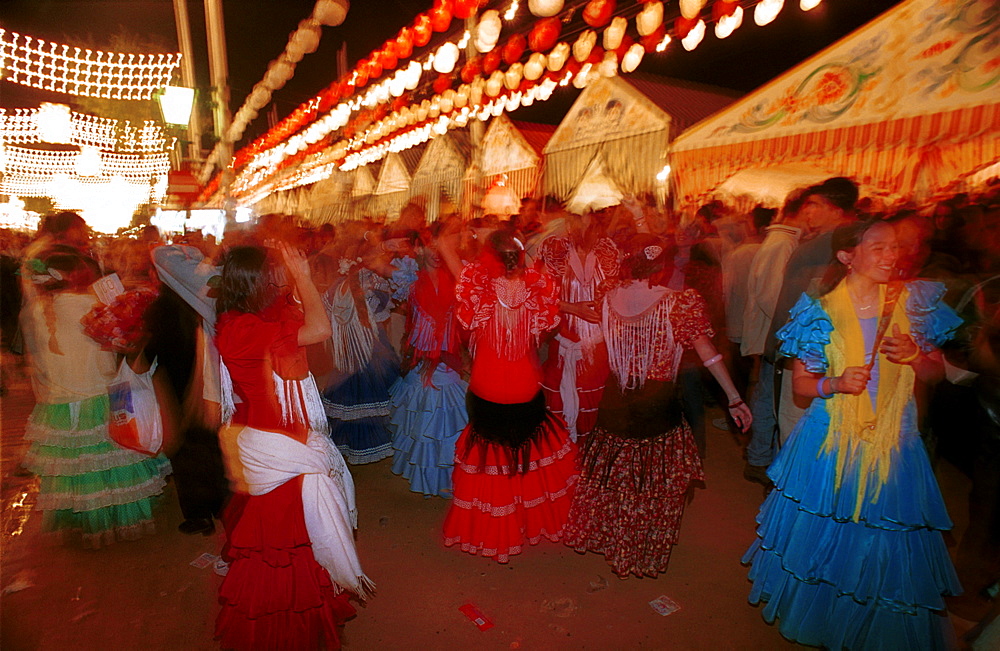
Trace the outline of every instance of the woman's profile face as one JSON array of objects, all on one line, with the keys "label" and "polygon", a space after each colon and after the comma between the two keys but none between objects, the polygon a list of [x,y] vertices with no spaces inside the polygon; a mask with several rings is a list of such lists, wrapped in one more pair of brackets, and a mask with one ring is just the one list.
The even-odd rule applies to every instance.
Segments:
[{"label": "woman's profile face", "polygon": [[880,223],[873,226],[866,231],[860,243],[855,249],[852,264],[853,273],[863,275],[878,283],[884,283],[888,282],[899,256],[899,247],[894,228],[888,224]]}]

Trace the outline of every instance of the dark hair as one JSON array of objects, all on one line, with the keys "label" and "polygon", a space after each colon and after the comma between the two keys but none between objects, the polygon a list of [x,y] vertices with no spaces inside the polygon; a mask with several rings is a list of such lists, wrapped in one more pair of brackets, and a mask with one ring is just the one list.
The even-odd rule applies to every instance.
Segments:
[{"label": "dark hair", "polygon": [[44,217],[39,228],[39,233],[46,233],[51,235],[57,239],[61,239],[67,232],[75,228],[80,228],[87,229],[88,227],[85,220],[77,213],[72,211],[62,211]]},{"label": "dark hair", "polygon": [[41,259],[52,278],[41,285],[44,290],[52,292],[66,290],[78,290],[89,286],[101,276],[100,267],[94,259],[84,255],[74,248],[66,245],[55,245],[50,247],[42,254]]},{"label": "dark hair", "polygon": [[[675,248],[673,244],[652,234],[640,233],[631,238],[625,248],[626,254],[621,265],[623,277],[638,280],[650,279],[658,274],[662,274],[672,262],[675,254]],[[650,259],[647,249],[652,246],[660,247],[661,251]]]},{"label": "dark hair", "polygon": [[802,200],[811,195],[820,195],[835,206],[846,212],[852,211],[858,201],[859,193],[857,183],[845,177],[833,177],[817,185],[812,186],[803,193]]},{"label": "dark hair", "polygon": [[489,247],[508,273],[512,272],[523,263],[524,253],[524,247],[516,238],[515,232],[508,228],[501,228],[494,231],[488,236],[487,241]]},{"label": "dark hair", "polygon": [[861,242],[868,231],[877,224],[887,224],[883,220],[873,220],[857,221],[839,227],[833,231],[831,243],[831,259],[819,284],[819,296],[825,295],[834,289],[839,282],[845,278],[848,272],[848,267],[838,259],[837,253],[843,251],[852,252]]},{"label": "dark hair", "polygon": [[265,249],[257,246],[237,246],[228,251],[223,260],[223,266],[216,304],[216,313],[221,314],[231,310],[246,313],[258,313],[268,306],[274,299],[277,293],[277,286],[273,281],[272,269]]},{"label": "dark hair", "polygon": [[760,231],[770,225],[778,211],[774,208],[768,208],[761,205],[756,205],[751,212],[751,217],[754,228]]}]

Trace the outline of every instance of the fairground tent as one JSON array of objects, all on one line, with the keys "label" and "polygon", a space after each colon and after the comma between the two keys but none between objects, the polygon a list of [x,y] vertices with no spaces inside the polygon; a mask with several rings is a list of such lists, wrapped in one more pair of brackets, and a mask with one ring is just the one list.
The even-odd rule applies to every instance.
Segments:
[{"label": "fairground tent", "polygon": [[398,217],[400,210],[410,199],[410,190],[412,179],[412,173],[416,168],[424,152],[425,146],[422,145],[398,152],[393,152],[388,154],[383,161],[381,167],[372,197],[367,207],[369,215],[385,215],[392,218]]},{"label": "fairground tent", "polygon": [[607,197],[624,194],[663,194],[664,182],[656,179],[665,166],[667,147],[671,140],[685,128],[732,103],[737,94],[723,89],[638,73],[623,77],[602,78],[588,85],[574,103],[545,147],[545,167],[544,192],[576,204],[587,203],[592,192],[596,201],[604,201]]},{"label": "fairground tent", "polygon": [[440,216],[442,204],[448,203],[456,206],[460,204],[462,189],[462,180],[468,168],[471,152],[469,133],[466,129],[452,129],[445,134],[430,140],[412,178],[410,191],[414,198],[424,201],[428,220],[435,220]]},{"label": "fairground tent", "polygon": [[[676,198],[681,205],[703,200],[737,175],[750,171],[763,186],[787,182],[789,170],[805,167],[809,174],[843,175],[890,195],[926,197],[962,187],[963,182],[1000,159],[1000,6],[996,0],[908,0],[724,110],[686,131],[673,142],[670,156]],[[740,186],[752,190],[753,183]]]},{"label": "fairground tent", "polygon": [[481,165],[479,170],[470,167],[464,178],[463,206],[468,209],[466,215],[475,211],[471,207],[481,203],[492,189],[494,195],[502,193],[503,203],[508,204],[513,200],[538,196],[543,165],[542,152],[547,141],[555,130],[555,126],[512,121],[504,113],[491,120],[480,145]]}]

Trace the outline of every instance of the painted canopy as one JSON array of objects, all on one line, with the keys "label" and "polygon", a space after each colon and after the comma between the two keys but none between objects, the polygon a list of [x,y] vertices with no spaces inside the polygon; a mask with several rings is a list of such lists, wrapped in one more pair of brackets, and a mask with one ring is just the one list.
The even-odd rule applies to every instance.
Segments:
[{"label": "painted canopy", "polygon": [[860,182],[895,193],[929,196],[1000,160],[1000,7],[995,0],[908,0],[714,116],[685,132],[671,144],[671,158],[679,200],[699,200],[739,171],[805,162],[834,174],[851,176]]}]

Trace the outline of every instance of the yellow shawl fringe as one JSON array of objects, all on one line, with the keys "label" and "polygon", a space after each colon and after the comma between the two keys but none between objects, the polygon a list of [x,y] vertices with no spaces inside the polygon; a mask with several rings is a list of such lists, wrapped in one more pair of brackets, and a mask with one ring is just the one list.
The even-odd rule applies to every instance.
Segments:
[{"label": "yellow shawl fringe", "polygon": [[[839,393],[826,402],[831,423],[821,452],[828,454],[835,450],[837,455],[835,489],[839,491],[846,475],[853,467],[858,474],[856,499],[853,518],[857,522],[866,499],[877,502],[882,488],[888,479],[892,455],[899,443],[903,410],[913,394],[915,374],[911,366],[892,363],[883,354],[878,353],[879,376],[875,411],[867,390],[856,396]],[[831,340],[825,350],[829,366],[828,377],[840,376],[848,366],[865,366],[866,348],[862,331],[846,286],[845,280],[819,300],[832,322]],[[905,335],[910,333],[910,322],[904,308],[910,291],[904,287],[895,306],[889,326],[889,333],[895,323]],[[886,285],[880,285],[880,305],[885,301]]]}]

